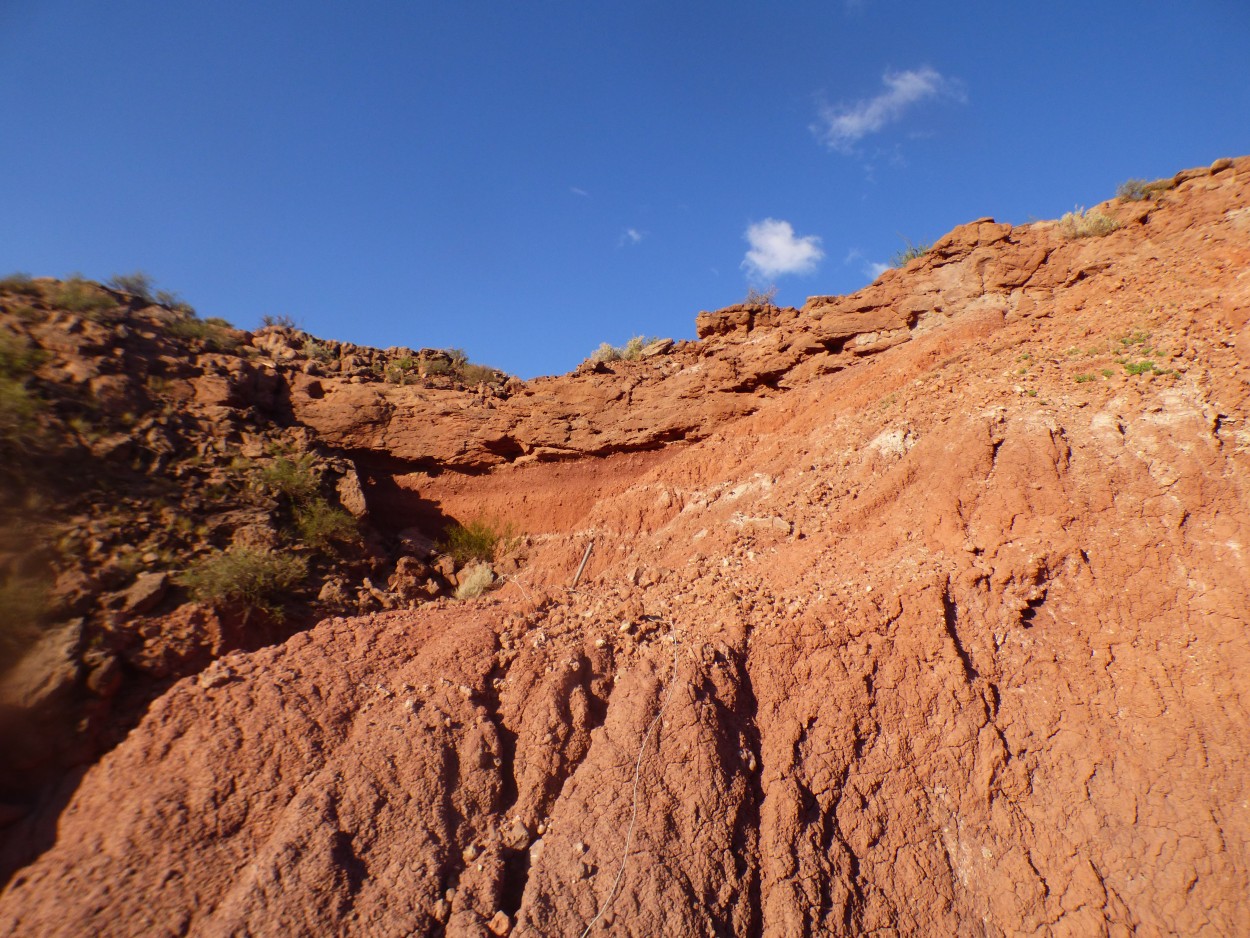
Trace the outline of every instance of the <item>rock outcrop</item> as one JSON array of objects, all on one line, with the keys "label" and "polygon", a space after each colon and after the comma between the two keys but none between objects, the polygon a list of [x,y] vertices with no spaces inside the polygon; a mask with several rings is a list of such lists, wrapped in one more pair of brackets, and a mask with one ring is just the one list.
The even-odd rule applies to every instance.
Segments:
[{"label": "rock outcrop", "polygon": [[[60,815],[55,841],[0,894],[0,930],[10,934],[498,935],[1155,934],[1239,934],[1250,930],[1250,723],[1250,423],[1250,158],[1183,173],[1143,201],[1098,206],[1121,226],[1104,237],[1068,240],[1054,222],[1014,227],[983,220],[956,229],[926,254],[851,297],[815,297],[800,310],[742,306],[698,317],[700,337],[638,361],[588,364],[565,378],[453,388],[310,375],[296,356],[279,374],[289,421],[357,471],[366,507],[398,526],[422,518],[506,517],[529,537],[528,562],[486,598],[329,619],[272,647],[229,653],[164,693],[126,740],[87,772]],[[150,578],[123,593],[137,610],[161,591]],[[5,829],[15,842],[39,829],[30,817]]]}]

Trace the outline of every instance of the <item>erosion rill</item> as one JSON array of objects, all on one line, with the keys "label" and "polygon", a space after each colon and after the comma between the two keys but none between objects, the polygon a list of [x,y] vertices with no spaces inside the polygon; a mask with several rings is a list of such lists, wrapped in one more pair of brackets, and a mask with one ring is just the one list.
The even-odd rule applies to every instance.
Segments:
[{"label": "erosion rill", "polygon": [[[53,281],[2,294],[7,340],[30,373],[18,381],[70,427],[74,402],[134,400],[81,442],[87,458],[149,510],[158,478],[169,509],[205,525],[162,542],[110,572],[108,527],[48,553],[60,621],[6,679],[15,726],[55,702],[63,746],[28,751],[43,788],[23,791],[13,770],[3,838],[12,875],[0,899],[0,933],[16,935],[405,935],[1250,934],[1250,423],[1250,158],[1180,173],[1141,199],[1097,206],[1115,225],[968,223],[854,296],[812,298],[801,310],[745,305],[698,316],[698,341],[653,344],[635,361],[589,363],[559,379],[466,381],[433,352],[347,348],[282,329],[231,334],[225,347],[169,345],[169,311],[112,293],[104,323],[55,307]],[[293,615],[256,632],[226,609],[195,604],[177,573],[197,558],[250,542],[309,558]],[[517,533],[491,569],[497,587],[478,600],[451,600],[466,564],[437,543],[447,524],[491,518]],[[320,552],[283,524],[309,509],[283,482],[302,465],[320,499],[357,517],[357,533]],[[183,477],[202,489],[210,474],[226,494],[190,501]],[[149,373],[142,399],[122,374]],[[63,511],[95,522],[88,504]]]}]

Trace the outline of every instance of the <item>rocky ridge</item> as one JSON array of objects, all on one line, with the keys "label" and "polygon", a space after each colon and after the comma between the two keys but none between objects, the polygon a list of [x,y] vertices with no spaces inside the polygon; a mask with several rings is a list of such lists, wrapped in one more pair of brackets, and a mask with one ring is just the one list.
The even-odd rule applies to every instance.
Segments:
[{"label": "rocky ridge", "polygon": [[[397,526],[493,512],[528,533],[529,559],[490,599],[330,620],[273,648],[228,655],[160,698],[134,734],[87,775],[61,818],[59,840],[0,895],[0,921],[11,933],[542,934],[591,930],[627,934],[1233,933],[1247,929],[1246,650],[1250,331],[1250,159],[1183,173],[1146,200],[1098,206],[1121,226],[1105,237],[1068,240],[1056,224],[960,226],[925,255],[852,297],[815,297],[801,310],[741,306],[698,317],[699,342],[667,344],[637,362],[587,364],[569,377],[460,390],[311,372],[297,354],[281,372],[290,423],[357,474],[366,508]],[[576,591],[566,586],[592,540],[590,561]],[[31,817],[10,827],[15,840],[38,827]]]}]

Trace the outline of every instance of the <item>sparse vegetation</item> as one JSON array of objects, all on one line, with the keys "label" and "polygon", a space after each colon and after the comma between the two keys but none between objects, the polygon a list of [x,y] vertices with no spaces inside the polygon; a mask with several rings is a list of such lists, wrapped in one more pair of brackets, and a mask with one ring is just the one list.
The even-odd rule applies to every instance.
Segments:
[{"label": "sparse vegetation", "polygon": [[293,512],[296,529],[301,540],[309,546],[322,550],[328,549],[334,541],[346,542],[354,540],[359,536],[359,529],[355,518],[347,511],[331,504],[323,498],[315,497],[309,501],[296,505]]},{"label": "sparse vegetation", "polygon": [[1122,226],[1118,221],[1102,213],[1092,210],[1087,211],[1079,207],[1063,215],[1058,223],[1063,236],[1069,240],[1074,240],[1089,237],[1104,237]]},{"label": "sparse vegetation", "polygon": [[261,317],[261,326],[266,328],[271,327],[290,329],[296,329],[299,327],[293,317],[284,314],[280,315],[271,315],[267,314]]},{"label": "sparse vegetation", "polygon": [[[417,366],[416,359],[410,356],[403,356],[389,363],[385,370],[385,380],[391,383],[402,385],[406,385],[415,374]],[[433,373],[427,365],[426,373]]]},{"label": "sparse vegetation", "polygon": [[89,318],[116,305],[114,300],[96,284],[75,274],[53,288],[48,299],[55,305],[67,311],[83,314]]},{"label": "sparse vegetation", "polygon": [[14,272],[0,280],[0,292],[5,292],[29,296],[34,296],[40,293],[39,287],[33,283],[30,273],[20,272]]},{"label": "sparse vegetation", "polygon": [[482,563],[467,569],[461,575],[459,584],[455,591],[455,598],[459,600],[465,600],[479,597],[492,587],[497,579],[489,564]]},{"label": "sparse vegetation", "polygon": [[216,606],[238,604],[249,610],[262,611],[274,617],[280,616],[282,602],[286,594],[300,586],[308,575],[307,562],[296,555],[246,547],[232,547],[224,551],[216,551],[182,574],[179,579],[197,601]]},{"label": "sparse vegetation", "polygon": [[1121,183],[1116,192],[1116,197],[1122,201],[1139,201],[1145,199],[1147,194],[1146,187],[1148,185],[1147,180],[1132,178]]},{"label": "sparse vegetation", "polygon": [[765,288],[759,289],[752,287],[749,288],[743,303],[750,306],[766,306],[771,305],[778,291],[777,285],[771,285]]},{"label": "sparse vegetation", "polygon": [[1087,383],[1096,380],[1095,376],[1091,374],[1083,373],[1081,374],[1077,374],[1074,379],[1076,383]]},{"label": "sparse vegetation", "polygon": [[320,483],[319,475],[314,468],[315,456],[311,453],[305,453],[293,458],[282,456],[259,472],[259,479],[263,488],[272,495],[284,497],[293,503],[306,502],[318,495]]},{"label": "sparse vegetation", "polygon": [[239,347],[240,341],[231,323],[219,317],[200,319],[193,312],[183,312],[183,316],[167,324],[166,329],[168,333],[174,336],[202,344],[207,348],[214,351],[230,351]]},{"label": "sparse vegetation", "polygon": [[449,555],[460,565],[471,561],[488,562],[493,559],[497,550],[512,540],[512,532],[508,529],[500,528],[497,524],[484,520],[474,520],[464,524],[455,524],[447,529],[439,546],[440,551]]},{"label": "sparse vegetation", "polygon": [[190,304],[186,302],[177,294],[173,292],[165,290],[161,290],[156,292],[155,302],[175,312],[178,312],[190,317],[197,317],[195,309]]},{"label": "sparse vegetation", "polygon": [[324,363],[332,362],[337,357],[333,348],[329,343],[322,342],[312,337],[306,337],[304,344],[304,350],[310,359]]},{"label": "sparse vegetation", "polygon": [[641,357],[642,350],[657,338],[639,335],[633,337],[623,346],[618,347],[605,342],[588,357],[590,362],[602,362],[622,360],[635,360]]},{"label": "sparse vegetation", "polygon": [[498,381],[500,377],[498,370],[488,366],[471,363],[466,363],[460,367],[461,380],[468,385],[476,385],[482,382],[488,383]]},{"label": "sparse vegetation", "polygon": [[28,384],[32,372],[46,358],[46,353],[30,345],[24,340],[0,328],[0,440],[14,443],[24,439],[37,428],[37,418],[45,406],[43,401],[32,392]]},{"label": "sparse vegetation", "polygon": [[932,249],[932,243],[914,243],[909,239],[903,238],[906,246],[891,257],[890,266],[897,268],[902,267],[911,261],[927,254]]},{"label": "sparse vegetation", "polygon": [[146,302],[152,302],[154,298],[153,293],[154,282],[152,277],[143,271],[136,271],[130,274],[115,274],[108,282],[108,286],[115,290],[132,295]]}]

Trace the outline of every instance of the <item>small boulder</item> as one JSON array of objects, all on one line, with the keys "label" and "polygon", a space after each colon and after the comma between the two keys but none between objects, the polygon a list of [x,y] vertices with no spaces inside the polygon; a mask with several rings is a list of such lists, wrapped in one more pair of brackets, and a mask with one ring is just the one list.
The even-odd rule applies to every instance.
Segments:
[{"label": "small boulder", "polygon": [[158,606],[168,592],[169,576],[167,572],[154,572],[140,575],[135,582],[125,593],[123,607],[127,613],[142,615],[152,611]]}]

